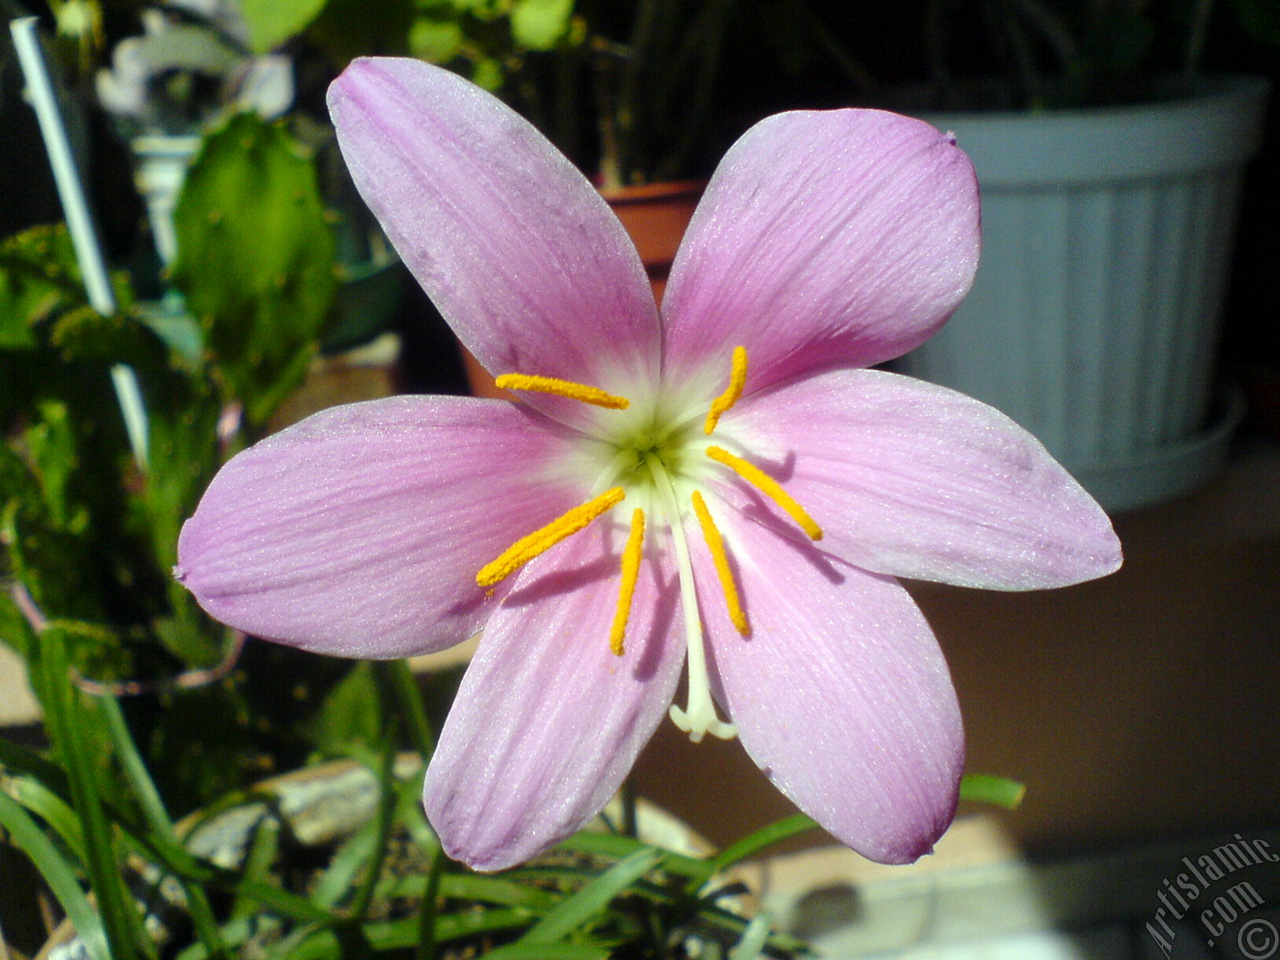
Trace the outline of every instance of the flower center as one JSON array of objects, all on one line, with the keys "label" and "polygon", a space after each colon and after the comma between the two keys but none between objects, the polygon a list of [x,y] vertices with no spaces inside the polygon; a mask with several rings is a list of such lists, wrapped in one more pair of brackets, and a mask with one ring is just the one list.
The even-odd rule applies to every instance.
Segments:
[{"label": "flower center", "polygon": [[[696,743],[707,733],[726,739],[736,735],[736,726],[719,718],[710,688],[701,618],[685,523],[694,520],[711,556],[728,617],[741,637],[750,637],[751,628],[728,549],[704,494],[703,478],[723,467],[770,498],[814,541],[822,538],[821,528],[778,482],[744,458],[706,440],[741,397],[747,377],[747,351],[741,346],[734,348],[727,388],[709,403],[700,438],[693,425],[702,415],[700,411],[638,422],[611,437],[591,489],[591,498],[544,526],[523,537],[478,571],[476,579],[480,587],[491,587],[545,551],[630,499],[629,531],[621,558],[621,573],[617,605],[609,636],[610,649],[619,657],[625,654],[625,638],[645,547],[650,515],[669,537],[676,564],[687,647],[688,701],[684,709],[671,705],[671,720]],[[554,378],[507,373],[496,380],[498,386],[510,390],[544,392],[619,412],[629,409],[630,401],[592,386]]]}]

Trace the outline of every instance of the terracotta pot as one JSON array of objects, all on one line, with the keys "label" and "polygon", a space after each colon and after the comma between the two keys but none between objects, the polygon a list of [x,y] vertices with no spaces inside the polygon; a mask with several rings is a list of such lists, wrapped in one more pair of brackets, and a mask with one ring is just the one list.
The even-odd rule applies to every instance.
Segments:
[{"label": "terracotta pot", "polygon": [[[603,191],[603,195],[628,232],[636,246],[650,278],[655,298],[660,303],[671,265],[684,233],[705,186],[705,181],[677,181],[642,185]],[[471,392],[476,396],[511,398],[510,394],[497,388],[492,377],[464,347],[461,352]]]}]

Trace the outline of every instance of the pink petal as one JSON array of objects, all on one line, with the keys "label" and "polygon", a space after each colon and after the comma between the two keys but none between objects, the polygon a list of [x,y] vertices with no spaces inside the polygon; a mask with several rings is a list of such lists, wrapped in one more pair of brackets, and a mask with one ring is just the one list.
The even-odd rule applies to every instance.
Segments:
[{"label": "pink petal", "polygon": [[[722,526],[737,565],[752,634],[744,639],[732,626],[710,588],[701,597],[722,699],[748,753],[778,788],[836,838],[868,858],[885,863],[909,863],[928,851],[954,818],[964,754],[962,719],[944,658],[922,614],[898,582],[833,562],[812,546],[782,539],[759,525],[730,515]],[[715,580],[705,546],[692,545],[700,587]]]},{"label": "pink petal", "polygon": [[[330,87],[329,104],[341,148],[356,184],[399,253],[467,348],[494,374],[516,372],[566,378],[619,392],[655,376],[659,335],[656,309],[644,269],[626,232],[591,185],[535,128],[491,95],[447,71],[413,59],[367,58],[354,61]],[[532,395],[529,401],[548,411],[576,410],[582,406]]]},{"label": "pink petal", "polygon": [[876,110],[780,113],[753,126],[728,152],[708,187],[676,258],[663,302],[669,382],[675,382],[723,353],[726,373],[730,348],[745,344],[750,356],[749,392],[800,372],[840,365],[868,366],[902,354],[931,336],[953,312],[969,289],[977,265],[980,242],[979,201],[972,165],[950,137],[919,121]]},{"label": "pink petal", "polygon": [[821,547],[862,568],[888,574],[991,589],[1020,590],[1065,586],[1111,573],[1121,565],[1121,546],[1104,511],[1028,432],[991,407],[943,387],[880,371],[846,370],[794,381],[766,394],[748,398],[721,421],[723,434],[740,442],[751,459],[781,482],[825,531]]},{"label": "pink petal", "polygon": [[676,628],[678,600],[671,576],[651,549],[646,551],[622,658],[610,653],[608,637],[617,602],[623,529],[610,530],[600,522],[527,565],[517,584],[490,621],[444,727],[425,782],[427,815],[450,855],[480,870],[496,870],[523,862],[576,831],[599,812],[620,785],[669,706],[683,663],[684,645]]},{"label": "pink petal", "polygon": [[478,630],[495,606],[475,583],[475,573],[514,541],[586,498],[571,485],[548,482],[542,468],[563,458],[570,442],[563,427],[506,402],[443,397],[399,397],[329,409],[244,451],[222,468],[180,533],[176,574],[212,616],[249,633],[321,652],[353,657],[390,658],[426,652],[458,643]]}]

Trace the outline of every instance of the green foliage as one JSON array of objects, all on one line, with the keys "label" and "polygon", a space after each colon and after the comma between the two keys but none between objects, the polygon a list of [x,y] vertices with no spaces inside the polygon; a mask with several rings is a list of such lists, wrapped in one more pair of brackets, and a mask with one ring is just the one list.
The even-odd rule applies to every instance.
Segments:
[{"label": "green foliage", "polygon": [[239,114],[209,136],[191,167],[174,215],[180,255],[171,276],[203,328],[217,374],[227,380],[226,391],[241,400],[251,425],[263,425],[272,410],[301,383],[335,299],[337,280],[332,233],[320,196],[314,166],[282,127],[266,123],[252,114]]},{"label": "green foliage", "polygon": [[250,48],[257,53],[266,53],[303,31],[315,18],[325,5],[325,0],[240,0],[238,7],[248,28]]}]

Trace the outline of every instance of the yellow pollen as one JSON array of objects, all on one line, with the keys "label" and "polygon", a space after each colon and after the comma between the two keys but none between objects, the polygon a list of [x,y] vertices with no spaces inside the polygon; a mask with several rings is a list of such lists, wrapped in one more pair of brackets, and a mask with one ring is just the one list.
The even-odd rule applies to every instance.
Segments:
[{"label": "yellow pollen", "polygon": [[750,635],[750,627],[743,609],[725,548],[723,538],[715,524],[700,492],[695,489],[691,498],[695,513],[699,521],[703,535],[713,559],[725,599],[730,619],[740,634],[745,637]]},{"label": "yellow pollen", "polygon": [[628,399],[610,394],[596,387],[551,377],[511,373],[498,376],[495,380],[496,385],[503,389],[528,391],[546,393],[580,401],[592,405],[612,409],[622,410],[628,408],[630,404]]},{"label": "yellow pollen", "polygon": [[732,353],[730,381],[724,392],[713,401],[707,414],[704,426],[704,433],[708,435],[712,434],[721,416],[733,406],[741,397],[747,374],[747,353],[745,347],[737,346]]},{"label": "yellow pollen", "polygon": [[803,507],[780,486],[776,480],[745,460],[732,454],[718,446],[713,445],[706,448],[706,455],[713,460],[728,467],[777,503],[813,541],[822,540],[823,533],[821,528],[811,517]]},{"label": "yellow pollen", "polygon": [[622,576],[617,607],[610,633],[610,649],[616,656],[622,656],[624,652],[624,638],[639,573],[645,529],[645,517],[642,509],[637,508],[633,511],[630,532],[622,554],[621,569]]},{"label": "yellow pollen", "polygon": [[496,584],[528,562],[573,534],[583,529],[592,521],[623,500],[626,492],[620,487],[615,487],[588,502],[573,508],[552,522],[517,541],[494,560],[482,567],[475,577],[478,586],[487,587]]}]

